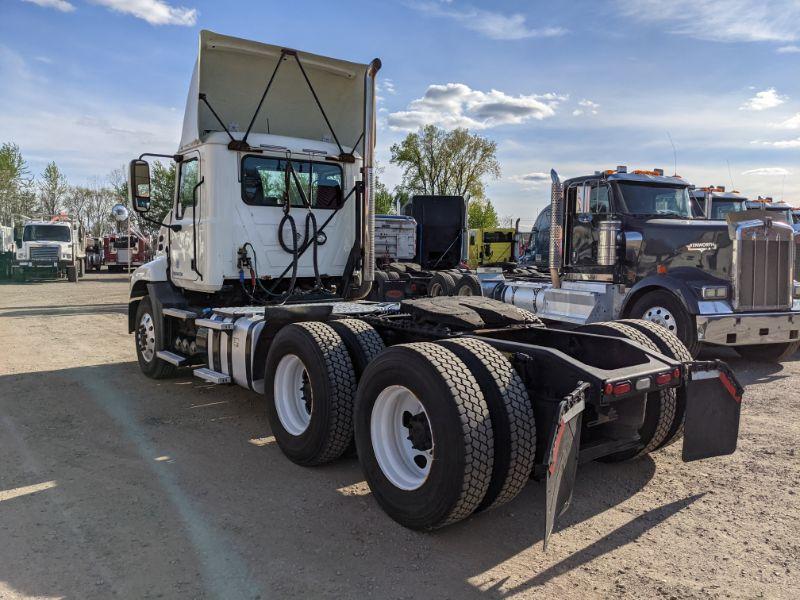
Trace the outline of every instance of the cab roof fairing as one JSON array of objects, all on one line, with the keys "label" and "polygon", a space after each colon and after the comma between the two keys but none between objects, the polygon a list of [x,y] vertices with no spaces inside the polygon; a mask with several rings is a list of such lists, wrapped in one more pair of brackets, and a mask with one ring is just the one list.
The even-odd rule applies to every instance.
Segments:
[{"label": "cab roof fairing", "polygon": [[[220,124],[199,97],[202,93],[232,133],[246,130],[256,110],[265,88],[282,55],[282,47],[221,35],[204,29],[200,32],[198,56],[191,79],[186,105],[180,144],[182,148],[204,141],[209,133],[221,131]],[[342,146],[353,147],[363,132],[364,78],[369,66],[297,51],[298,56]],[[327,142],[333,141],[333,137],[299,68],[291,56],[286,56],[265,99],[251,132]],[[363,136],[358,148],[363,148]]]}]

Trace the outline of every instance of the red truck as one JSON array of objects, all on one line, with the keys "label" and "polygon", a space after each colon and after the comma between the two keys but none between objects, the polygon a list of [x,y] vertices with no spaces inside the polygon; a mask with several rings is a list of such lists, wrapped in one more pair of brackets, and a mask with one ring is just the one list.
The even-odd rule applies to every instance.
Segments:
[{"label": "red truck", "polygon": [[129,268],[134,269],[148,262],[150,255],[148,238],[135,229],[130,231],[130,242],[126,233],[106,234],[103,238],[103,261],[110,272],[122,272]]}]

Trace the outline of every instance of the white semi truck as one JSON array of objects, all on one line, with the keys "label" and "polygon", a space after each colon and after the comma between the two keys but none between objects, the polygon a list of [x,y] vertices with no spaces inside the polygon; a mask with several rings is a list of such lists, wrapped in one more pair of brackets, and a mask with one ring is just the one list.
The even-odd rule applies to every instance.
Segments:
[{"label": "white semi truck", "polygon": [[32,219],[25,221],[23,225],[15,229],[15,255],[11,267],[12,275],[23,278],[32,275],[38,278],[45,277],[65,277],[71,282],[76,282],[84,275],[85,257],[85,236],[82,227],[62,214],[48,219]]},{"label": "white semi truck", "polygon": [[[195,376],[216,384],[236,384],[265,396],[266,411],[278,446],[289,459],[305,467],[334,461],[354,444],[369,487],[381,507],[400,524],[420,530],[439,527],[512,500],[534,474],[547,480],[546,537],[570,500],[578,461],[631,459],[683,438],[683,459],[689,461],[735,451],[742,389],[723,362],[692,362],[682,345],[665,330],[635,322],[589,333],[550,330],[528,312],[487,298],[428,298],[391,302],[364,302],[374,280],[373,153],[375,141],[375,77],[381,62],[358,64],[203,31],[188,97],[180,148],[169,156],[177,162],[176,202],[163,221],[156,258],[133,272],[128,319],[140,368],[149,378],[167,377],[179,367],[191,367]],[[145,219],[150,203],[149,167],[144,155],[130,163],[130,203]]]}]

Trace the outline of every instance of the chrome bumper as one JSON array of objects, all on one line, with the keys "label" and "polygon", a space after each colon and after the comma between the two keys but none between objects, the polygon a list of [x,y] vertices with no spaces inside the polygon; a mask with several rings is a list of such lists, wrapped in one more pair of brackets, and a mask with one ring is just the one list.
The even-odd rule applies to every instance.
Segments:
[{"label": "chrome bumper", "polygon": [[698,341],[706,343],[729,346],[776,343],[782,343],[800,340],[800,312],[787,312],[777,313],[733,313],[696,316],[696,321]]}]

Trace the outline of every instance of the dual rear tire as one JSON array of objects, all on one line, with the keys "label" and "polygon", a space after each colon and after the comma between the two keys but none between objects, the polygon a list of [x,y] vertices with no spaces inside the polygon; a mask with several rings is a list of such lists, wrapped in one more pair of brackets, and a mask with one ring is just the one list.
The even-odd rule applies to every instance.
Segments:
[{"label": "dual rear tire", "polygon": [[497,507],[513,499],[526,484],[533,469],[536,445],[534,414],[524,385],[504,355],[478,339],[403,344],[385,348],[375,329],[361,321],[348,319],[327,323],[296,323],[280,329],[268,352],[265,379],[268,417],[278,444],[290,460],[307,467],[331,461],[344,454],[353,436],[365,477],[378,503],[396,522],[414,529],[433,529],[462,519],[477,511]]}]

